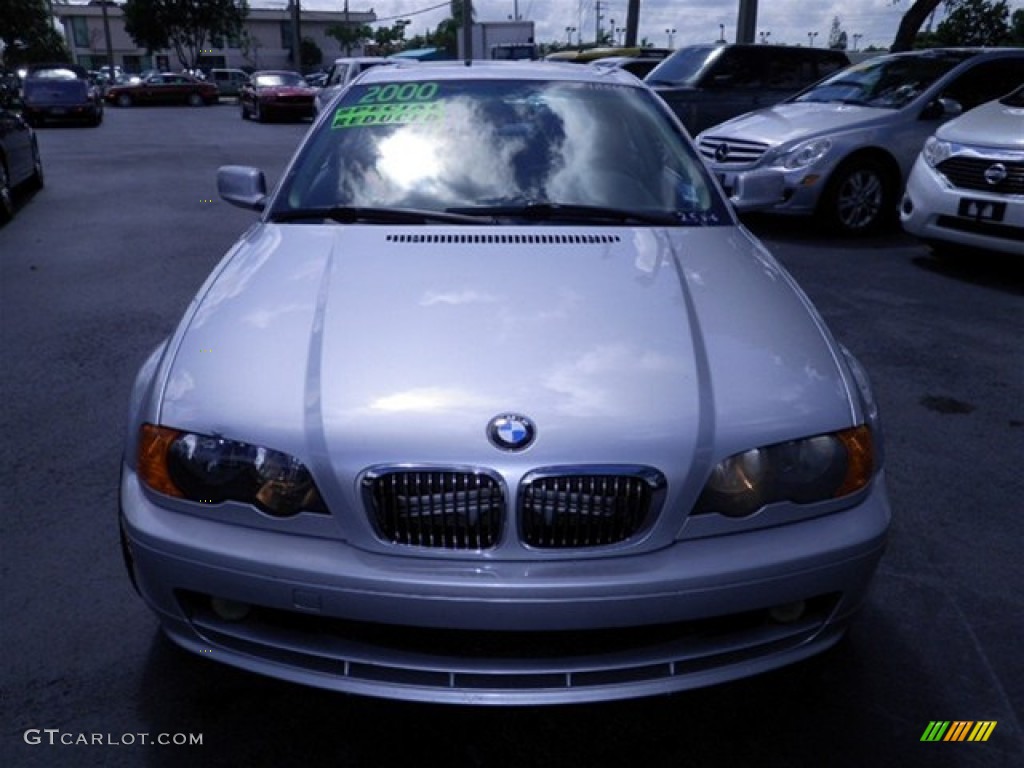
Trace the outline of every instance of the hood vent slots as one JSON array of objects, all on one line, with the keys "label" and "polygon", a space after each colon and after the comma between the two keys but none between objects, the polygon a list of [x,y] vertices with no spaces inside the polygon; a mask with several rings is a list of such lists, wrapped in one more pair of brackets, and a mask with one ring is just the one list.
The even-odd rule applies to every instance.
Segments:
[{"label": "hood vent slots", "polygon": [[409,244],[512,245],[568,245],[591,244],[612,244],[621,242],[619,235],[588,233],[564,234],[553,234],[449,233],[447,234],[386,234],[386,242]]}]

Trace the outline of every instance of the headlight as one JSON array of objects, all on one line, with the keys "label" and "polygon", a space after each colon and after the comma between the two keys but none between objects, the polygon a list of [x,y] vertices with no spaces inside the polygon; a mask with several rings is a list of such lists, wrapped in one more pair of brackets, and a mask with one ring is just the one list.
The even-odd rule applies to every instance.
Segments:
[{"label": "headlight", "polygon": [[179,431],[145,423],[140,432],[138,471],[143,482],[152,489],[168,495],[203,503],[217,503],[230,500],[254,505],[269,514],[282,517],[294,515],[303,510],[324,513],[328,512],[309,471],[301,462],[286,453],[223,438]]},{"label": "headlight", "polygon": [[922,156],[925,162],[931,167],[935,167],[950,157],[952,150],[951,145],[947,142],[938,139],[933,136],[928,138],[922,150]]},{"label": "headlight", "polygon": [[865,487],[871,479],[875,464],[871,431],[866,425],[839,432],[781,443],[744,452],[724,459],[712,470],[696,506],[695,513],[716,513],[731,517],[746,517],[769,503],[784,501],[805,504],[845,496]]},{"label": "headlight", "polygon": [[781,166],[788,170],[796,170],[809,167],[818,161],[830,151],[832,144],[830,139],[825,138],[811,140],[800,143],[778,157],[773,164]]}]

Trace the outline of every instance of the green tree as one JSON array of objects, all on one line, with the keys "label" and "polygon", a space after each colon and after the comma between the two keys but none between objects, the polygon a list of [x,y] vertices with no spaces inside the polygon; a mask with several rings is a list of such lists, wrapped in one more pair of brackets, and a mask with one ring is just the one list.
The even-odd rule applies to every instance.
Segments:
[{"label": "green tree", "polygon": [[[462,0],[450,0],[450,18],[443,20],[438,26],[434,35],[434,46],[443,49],[454,59],[458,53],[458,36],[463,34],[463,29],[465,17],[465,9],[466,3]],[[471,22],[475,21],[475,11],[470,1],[469,5]]]},{"label": "green tree", "polygon": [[[944,0],[914,0],[902,17],[895,38],[889,49],[894,52],[911,50],[914,46],[919,31],[929,16]],[[892,0],[893,4],[899,4],[902,0]],[[948,2],[957,2],[957,0],[948,0]]]},{"label": "green tree", "polygon": [[0,0],[0,41],[3,45],[3,60],[5,64],[12,67],[24,64],[45,61],[70,61],[70,55],[63,38],[54,27],[45,0]]},{"label": "green tree", "polygon": [[336,39],[345,51],[345,56],[351,56],[353,48],[360,48],[367,42],[374,38],[374,32],[368,25],[348,24],[338,24],[328,27],[326,34]]},{"label": "green tree", "polygon": [[323,61],[323,53],[315,40],[309,37],[303,37],[300,44],[300,58],[302,71],[311,70],[320,66]]},{"label": "green tree", "polygon": [[934,38],[938,46],[998,46],[1006,43],[1010,38],[1009,9],[1005,0],[958,0],[958,4],[935,29]]},{"label": "green tree", "polygon": [[1009,38],[1007,42],[1009,46],[1024,47],[1024,9],[1018,9],[1012,14],[1011,18]]},{"label": "green tree", "polygon": [[202,53],[211,39],[218,37],[234,38],[239,36],[248,13],[247,0],[127,0],[122,7],[126,30],[138,46],[146,49],[148,53],[169,49],[174,51],[183,68],[196,69]]}]

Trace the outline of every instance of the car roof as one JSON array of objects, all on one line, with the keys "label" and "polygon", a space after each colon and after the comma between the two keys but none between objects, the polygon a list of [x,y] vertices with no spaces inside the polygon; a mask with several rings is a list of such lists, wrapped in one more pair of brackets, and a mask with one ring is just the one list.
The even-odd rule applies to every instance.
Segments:
[{"label": "car roof", "polygon": [[518,80],[599,83],[606,84],[610,82],[638,87],[638,79],[617,67],[585,67],[577,64],[546,61],[507,61],[473,60],[468,63],[464,61],[420,62],[410,66],[396,61],[394,66],[369,69],[360,76],[359,83],[437,80]]}]

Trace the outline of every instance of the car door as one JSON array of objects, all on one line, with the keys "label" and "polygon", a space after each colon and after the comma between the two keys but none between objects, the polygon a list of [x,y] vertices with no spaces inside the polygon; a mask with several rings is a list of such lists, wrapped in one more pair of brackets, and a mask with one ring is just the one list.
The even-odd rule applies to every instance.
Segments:
[{"label": "car door", "polygon": [[766,74],[764,58],[761,50],[755,46],[726,48],[715,60],[712,65],[702,77],[698,87],[699,93],[693,124],[688,126],[694,135],[706,128],[757,108],[762,105]]},{"label": "car door", "polygon": [[19,184],[31,175],[33,167],[33,161],[31,144],[32,138],[31,129],[21,116],[0,106],[0,144],[3,148],[6,159],[11,185]]}]

